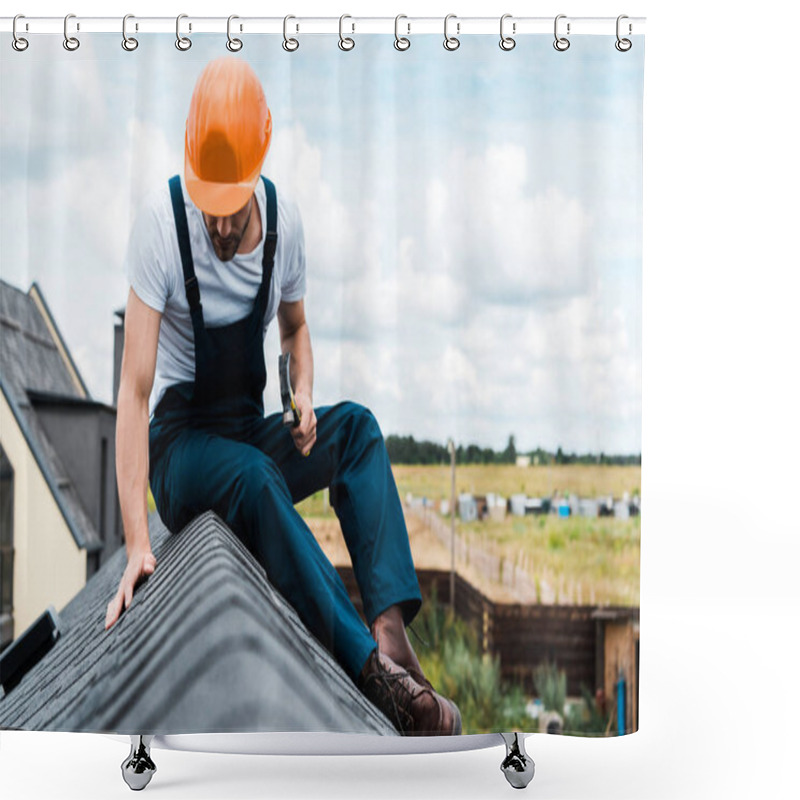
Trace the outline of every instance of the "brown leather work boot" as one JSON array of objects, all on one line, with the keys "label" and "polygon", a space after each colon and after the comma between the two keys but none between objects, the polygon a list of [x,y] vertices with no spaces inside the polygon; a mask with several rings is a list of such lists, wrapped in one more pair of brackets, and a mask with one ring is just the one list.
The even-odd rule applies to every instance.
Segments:
[{"label": "brown leather work boot", "polygon": [[461,735],[461,716],[456,704],[435,692],[430,684],[421,685],[409,673],[376,648],[371,653],[359,677],[358,687],[367,698],[387,716],[402,735]]}]

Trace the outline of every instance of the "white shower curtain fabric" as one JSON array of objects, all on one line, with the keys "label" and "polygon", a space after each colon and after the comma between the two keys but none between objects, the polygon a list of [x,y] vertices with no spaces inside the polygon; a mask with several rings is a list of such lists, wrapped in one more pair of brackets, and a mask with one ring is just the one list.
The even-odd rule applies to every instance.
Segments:
[{"label": "white shower curtain fabric", "polygon": [[[353,51],[341,52],[332,36],[303,36],[297,52],[286,53],[278,36],[249,37],[239,54],[226,53],[224,36],[196,36],[189,51],[177,51],[173,34],[141,34],[136,52],[124,52],[117,34],[85,34],[77,51],[65,52],[60,36],[35,37],[26,53],[3,47],[0,106],[2,470],[0,557],[0,728],[182,733],[211,731],[308,730],[409,733],[365,687],[358,674],[376,633],[369,628],[390,600],[405,622],[414,659],[401,666],[418,687],[459,708],[461,734],[514,730],[614,736],[638,729],[639,557],[641,522],[641,332],[643,36],[621,53],[613,36],[575,36],[568,51],[555,51],[552,36],[524,36],[506,53],[492,36],[464,36],[453,53],[436,36],[420,35],[401,53],[388,35],[356,35]],[[258,79],[271,112],[272,134],[255,193],[261,232],[253,257],[220,258],[212,237],[215,221],[187,193],[185,150],[191,97],[203,70],[218,58],[246,63]],[[198,331],[193,321],[169,179],[178,176],[206,326],[229,326],[247,316],[268,268],[258,349],[267,373],[261,421],[225,407],[229,428],[206,429],[238,446],[188,443],[184,429],[153,433],[158,405],[175,384],[200,387]],[[134,309],[162,315],[149,420],[148,528],[155,567],[111,627],[106,616],[130,559],[133,514],[127,468],[141,451],[120,424],[120,384],[146,345],[124,332],[137,318]],[[295,357],[288,379],[317,433],[300,447],[283,418],[286,400],[277,366],[282,350]],[[234,381],[252,384],[253,354],[230,353]],[[277,246],[272,262],[262,257],[271,203],[277,208]],[[27,652],[38,622],[56,627],[38,653]],[[248,495],[259,468],[285,484]],[[247,488],[241,509],[221,487],[223,479]],[[228,379],[216,366],[206,378],[224,395]],[[298,345],[298,324],[310,347]]]}]

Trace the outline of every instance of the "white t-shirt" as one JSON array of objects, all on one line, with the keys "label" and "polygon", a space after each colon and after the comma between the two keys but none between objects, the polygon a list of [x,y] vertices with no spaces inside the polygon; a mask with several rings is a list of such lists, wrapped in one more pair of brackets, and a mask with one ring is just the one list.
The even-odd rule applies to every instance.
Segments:
[{"label": "white t-shirt", "polygon": [[[163,313],[159,336],[155,376],[149,404],[151,416],[167,388],[175,383],[194,380],[195,367],[194,337],[168,183],[148,197],[133,226],[124,265],[125,274],[136,295],[151,308]],[[263,246],[266,229],[266,194],[263,183],[259,178],[255,193],[262,224],[262,235],[259,244],[250,253],[235,255],[230,261],[222,262],[217,258],[200,211],[192,202],[182,181],[182,186],[195,273],[199,286],[205,324],[211,328],[235,322],[249,314],[262,279]],[[276,186],[278,211],[276,252],[263,333],[276,314],[281,300],[293,303],[305,295],[305,251],[302,223],[296,203],[286,199]]]}]

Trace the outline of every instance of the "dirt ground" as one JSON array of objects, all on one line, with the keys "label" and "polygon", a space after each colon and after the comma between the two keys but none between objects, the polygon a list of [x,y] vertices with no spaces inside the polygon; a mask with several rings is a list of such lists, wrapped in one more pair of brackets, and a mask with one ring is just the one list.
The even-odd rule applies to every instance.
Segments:
[{"label": "dirt ground", "polygon": [[[406,512],[405,517],[414,564],[417,569],[434,569],[449,570],[451,565],[450,551],[439,541],[422,520]],[[351,566],[351,560],[337,519],[329,517],[306,517],[306,521],[326,554],[335,566]],[[466,564],[456,561],[456,568],[458,573],[495,602],[514,602],[518,599],[503,586],[487,581]]]}]

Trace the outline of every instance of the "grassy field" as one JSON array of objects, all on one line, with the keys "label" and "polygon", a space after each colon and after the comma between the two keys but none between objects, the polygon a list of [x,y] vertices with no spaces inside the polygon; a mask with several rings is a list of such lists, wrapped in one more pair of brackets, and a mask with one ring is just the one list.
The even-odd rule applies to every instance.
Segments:
[{"label": "grassy field", "polygon": [[520,568],[535,582],[538,602],[635,606],[639,604],[640,516],[628,519],[574,517],[562,519],[554,515],[537,517],[508,517],[503,521],[472,522],[460,525],[459,530],[471,544],[475,544]]},{"label": "grassy field", "polygon": [[[544,603],[639,605],[640,516],[629,519],[571,517],[563,520],[552,514],[463,523],[457,519],[457,532],[469,545],[520,569],[535,585],[536,599]],[[457,467],[457,491],[481,494],[494,491],[506,497],[520,491],[532,496],[549,496],[554,490],[586,496],[633,494],[640,490],[641,467],[583,465],[519,468],[515,466],[473,465]],[[318,492],[297,505],[298,510],[307,521],[333,563],[350,563],[334,512],[325,492]],[[450,496],[450,468],[434,466],[402,466],[392,468],[401,498],[410,493],[437,501]],[[412,514],[406,518],[416,567],[441,568],[449,566],[449,552],[434,535],[425,519]],[[480,572],[475,564],[465,562],[456,564],[462,574],[490,597],[503,602],[514,601],[514,588]],[[429,514],[447,524],[448,519],[431,510]]]},{"label": "grassy field", "polygon": [[[520,467],[513,465],[464,465],[456,467],[456,492],[479,494],[494,492],[508,498],[511,494],[522,493],[535,497],[550,496],[556,491],[562,494],[574,493],[583,497],[593,497],[609,495],[619,498],[625,491],[630,494],[639,493],[641,484],[641,466],[564,465]],[[449,466],[395,465],[393,470],[401,497],[409,493],[434,499],[449,498],[451,479]]]}]

